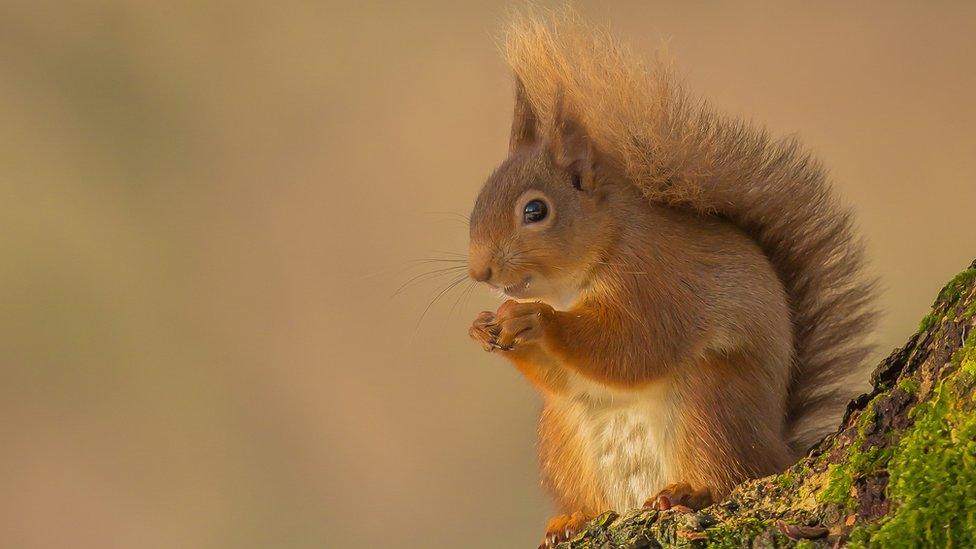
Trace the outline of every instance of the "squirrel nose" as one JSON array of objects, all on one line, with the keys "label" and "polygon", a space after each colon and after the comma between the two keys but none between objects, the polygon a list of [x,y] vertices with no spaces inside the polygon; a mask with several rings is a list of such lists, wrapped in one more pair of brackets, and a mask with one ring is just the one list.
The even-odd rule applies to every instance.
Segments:
[{"label": "squirrel nose", "polygon": [[469,274],[471,278],[478,282],[485,282],[491,279],[492,273],[491,265],[487,265],[482,267],[474,266],[469,267]]}]

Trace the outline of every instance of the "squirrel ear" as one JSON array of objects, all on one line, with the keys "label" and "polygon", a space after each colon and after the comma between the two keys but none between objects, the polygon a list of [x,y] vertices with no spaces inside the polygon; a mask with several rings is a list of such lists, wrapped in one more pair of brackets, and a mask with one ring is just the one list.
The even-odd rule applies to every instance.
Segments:
[{"label": "squirrel ear", "polygon": [[510,138],[510,154],[522,146],[532,144],[537,141],[537,135],[538,119],[528,99],[521,79],[516,75],[515,103],[513,119]]},{"label": "squirrel ear", "polygon": [[573,176],[573,185],[580,190],[592,191],[595,185],[594,174],[596,155],[588,135],[583,127],[574,116],[568,113],[560,93],[556,99],[554,107],[553,124],[548,137],[547,143],[554,162],[558,166],[571,172]]}]

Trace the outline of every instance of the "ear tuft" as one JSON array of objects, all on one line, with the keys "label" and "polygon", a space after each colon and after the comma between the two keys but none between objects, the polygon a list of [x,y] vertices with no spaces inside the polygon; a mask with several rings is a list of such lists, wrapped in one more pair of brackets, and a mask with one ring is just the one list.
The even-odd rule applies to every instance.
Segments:
[{"label": "ear tuft", "polygon": [[516,76],[515,100],[513,119],[510,137],[510,145],[509,152],[513,154],[518,148],[533,144],[538,140],[538,119],[534,110],[528,99],[522,80]]},{"label": "ear tuft", "polygon": [[561,93],[556,98],[552,124],[547,141],[548,148],[556,165],[570,172],[574,189],[590,191],[594,189],[594,171],[596,156],[588,135],[583,127],[573,115],[568,112]]}]

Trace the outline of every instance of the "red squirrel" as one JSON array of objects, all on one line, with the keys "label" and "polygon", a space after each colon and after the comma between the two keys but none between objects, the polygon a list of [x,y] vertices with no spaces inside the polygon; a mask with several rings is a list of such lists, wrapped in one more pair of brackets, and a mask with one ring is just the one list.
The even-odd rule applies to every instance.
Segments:
[{"label": "red squirrel", "polygon": [[469,334],[487,349],[508,358],[541,393],[544,402],[539,427],[539,451],[543,480],[560,512],[547,526],[543,547],[570,539],[586,520],[608,509],[621,511],[640,506],[702,508],[725,496],[737,483],[783,470],[829,430],[856,389],[869,348],[863,337],[874,321],[873,283],[862,276],[863,250],[853,231],[851,214],[832,194],[824,168],[793,139],[771,139],[763,129],[720,115],[688,94],[665,63],[644,65],[605,31],[589,28],[573,14],[516,19],[508,35],[506,53],[515,75],[516,93],[509,156],[484,183],[470,217],[469,274],[511,298],[495,312],[485,311],[474,320]]}]

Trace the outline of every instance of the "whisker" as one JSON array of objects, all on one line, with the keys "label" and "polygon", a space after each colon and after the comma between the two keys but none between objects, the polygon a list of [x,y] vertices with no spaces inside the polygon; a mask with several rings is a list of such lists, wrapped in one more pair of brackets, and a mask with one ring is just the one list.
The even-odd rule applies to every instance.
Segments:
[{"label": "whisker", "polygon": [[392,298],[398,295],[409,286],[428,280],[464,271],[461,277],[467,277],[466,266],[460,265],[436,269],[432,271],[421,273],[412,277],[398,287],[391,297]]},{"label": "whisker", "polygon": [[467,259],[441,258],[422,258],[420,259],[409,260],[409,263],[434,263],[438,262],[445,263],[467,263]]},{"label": "whisker", "polygon": [[470,301],[470,299],[474,292],[474,289],[479,286],[476,284],[471,284],[467,290],[467,294],[462,305],[462,307],[467,307]]},{"label": "whisker", "polygon": [[443,289],[438,292],[425,308],[417,322],[414,331],[415,334],[426,315],[433,305],[445,294],[467,279],[467,275],[465,274],[455,279],[451,282]]},{"label": "whisker", "polygon": [[475,285],[472,280],[468,279],[467,284],[459,293],[457,298],[453,304],[450,311],[453,314],[457,308],[462,299],[470,294]]},{"label": "whisker", "polygon": [[459,265],[467,263],[467,259],[441,258],[435,258],[425,258],[406,260],[403,265],[395,267],[387,267],[374,272],[363,274],[361,278],[367,279],[390,274],[397,277],[410,270],[414,267],[418,265],[434,263],[440,263],[455,264]]},{"label": "whisker", "polygon": [[466,261],[467,257],[467,254],[463,253],[454,252],[439,250],[433,250],[433,253],[443,254],[446,255],[460,257],[465,259]]},{"label": "whisker", "polygon": [[438,215],[449,216],[453,218],[453,220],[463,222],[466,226],[470,226],[470,217],[466,215],[451,211],[429,211],[423,213],[430,215]]}]

